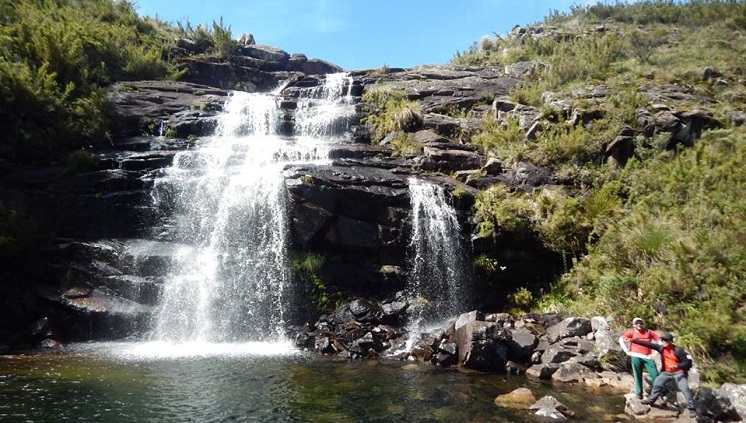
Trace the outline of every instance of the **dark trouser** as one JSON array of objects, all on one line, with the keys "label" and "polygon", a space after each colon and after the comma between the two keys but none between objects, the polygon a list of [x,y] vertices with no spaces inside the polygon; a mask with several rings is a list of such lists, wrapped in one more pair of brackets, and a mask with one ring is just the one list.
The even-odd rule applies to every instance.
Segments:
[{"label": "dark trouser", "polygon": [[635,387],[635,392],[639,398],[643,392],[643,373],[642,375],[643,367],[647,371],[651,378],[651,384],[654,384],[658,374],[655,363],[651,360],[638,357],[631,357],[631,363],[633,372]]},{"label": "dark trouser", "polygon": [[674,381],[679,391],[681,391],[687,402],[687,408],[690,410],[695,410],[695,406],[692,394],[688,386],[688,381],[682,370],[675,373],[665,372],[661,372],[655,380],[649,400],[654,401],[664,393],[666,384],[670,381]]}]

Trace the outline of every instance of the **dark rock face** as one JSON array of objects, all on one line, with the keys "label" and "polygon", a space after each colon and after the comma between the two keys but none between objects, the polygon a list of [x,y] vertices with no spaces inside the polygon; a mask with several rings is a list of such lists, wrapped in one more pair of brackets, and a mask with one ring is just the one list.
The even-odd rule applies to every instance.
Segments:
[{"label": "dark rock face", "polygon": [[190,135],[199,136],[211,134],[215,128],[215,116],[220,110],[229,92],[212,86],[184,82],[168,81],[139,81],[117,83],[110,89],[109,98],[121,119],[116,127],[116,141],[122,141],[129,137],[147,134],[152,135],[161,135],[158,131],[165,131],[170,128],[173,136],[184,138]]},{"label": "dark rock face", "polygon": [[306,248],[312,247],[342,250],[350,249],[372,251],[401,243],[401,222],[406,217],[409,204],[406,181],[386,169],[370,168],[351,166],[308,166],[290,168],[285,171],[287,184],[291,197],[294,216],[292,226],[294,238],[298,244]]},{"label": "dark rock face", "polygon": [[388,73],[365,79],[366,85],[378,84],[390,86],[396,89],[404,89],[408,99],[421,101],[424,113],[441,113],[450,111],[454,109],[468,110],[480,102],[484,103],[486,98],[491,98],[507,94],[510,88],[518,84],[521,80],[504,75],[498,68],[484,68],[457,66],[420,66],[412,69],[402,70],[393,69]]}]

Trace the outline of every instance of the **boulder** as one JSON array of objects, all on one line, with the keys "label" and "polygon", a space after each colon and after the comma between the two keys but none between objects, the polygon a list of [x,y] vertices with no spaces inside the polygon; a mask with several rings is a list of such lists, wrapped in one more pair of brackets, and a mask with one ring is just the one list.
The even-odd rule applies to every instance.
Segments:
[{"label": "boulder", "polygon": [[480,370],[504,370],[507,359],[507,352],[508,348],[506,344],[510,339],[510,333],[502,329],[499,325],[490,322],[476,321],[471,321],[456,329],[455,336],[458,352],[459,363],[465,367]]},{"label": "boulder", "polygon": [[495,398],[494,403],[499,406],[505,408],[510,408],[523,409],[533,404],[537,401],[532,391],[527,388],[518,388],[506,394],[499,395]]},{"label": "boulder", "polygon": [[536,364],[530,367],[526,371],[526,375],[533,378],[537,379],[546,380],[551,379],[553,374],[559,369],[559,364],[550,363],[548,364]]},{"label": "boulder", "polygon": [[698,415],[705,417],[713,421],[737,421],[741,419],[736,409],[729,398],[723,394],[722,390],[717,390],[707,387],[702,386],[696,389],[695,401]]},{"label": "boulder", "polygon": [[554,381],[566,383],[573,382],[581,382],[587,378],[596,379],[598,376],[587,367],[577,362],[569,361],[560,364],[557,370],[552,374],[551,379]]},{"label": "boulder", "polygon": [[562,403],[552,396],[547,395],[543,397],[529,407],[529,411],[534,412],[532,413],[545,421],[558,422],[566,422],[576,414]]},{"label": "boulder", "polygon": [[547,337],[550,343],[554,343],[564,338],[578,336],[584,336],[591,332],[591,322],[589,319],[580,317],[568,317],[561,322],[548,328],[547,333]]},{"label": "boulder", "polygon": [[739,385],[731,383],[723,383],[718,390],[723,398],[727,398],[742,420],[746,421],[746,385],[743,384]]},{"label": "boulder", "polygon": [[520,363],[527,363],[531,361],[531,357],[538,342],[537,336],[527,328],[510,329],[511,335],[511,339],[508,345],[508,359],[517,361]]}]

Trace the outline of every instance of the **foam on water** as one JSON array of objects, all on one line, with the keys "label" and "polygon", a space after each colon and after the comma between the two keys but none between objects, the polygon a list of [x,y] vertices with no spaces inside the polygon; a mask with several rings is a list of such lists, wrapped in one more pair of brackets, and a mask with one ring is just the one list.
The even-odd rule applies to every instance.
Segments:
[{"label": "foam on water", "polygon": [[111,357],[126,361],[173,360],[214,357],[223,358],[258,357],[278,357],[295,356],[303,354],[289,342],[251,342],[229,343],[203,342],[175,342],[156,341],[152,342],[111,342],[72,344],[67,347],[69,351],[76,354],[89,354],[98,356]]}]

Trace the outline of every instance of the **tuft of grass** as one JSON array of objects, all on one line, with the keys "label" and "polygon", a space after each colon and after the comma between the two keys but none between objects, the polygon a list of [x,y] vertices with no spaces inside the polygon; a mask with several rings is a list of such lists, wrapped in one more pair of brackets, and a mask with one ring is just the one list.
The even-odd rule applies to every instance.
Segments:
[{"label": "tuft of grass", "polygon": [[374,137],[374,141],[379,141],[390,133],[407,132],[413,132],[422,128],[424,121],[419,103],[407,100],[403,90],[396,90],[386,86],[378,86],[363,93],[362,101],[374,105],[378,108],[378,112],[372,114],[365,118],[365,122],[373,127]]}]

